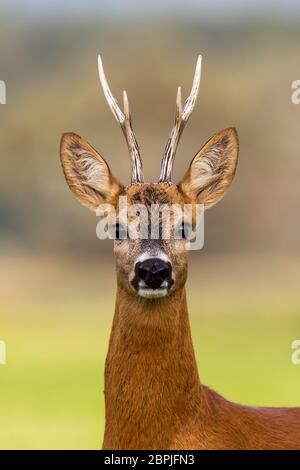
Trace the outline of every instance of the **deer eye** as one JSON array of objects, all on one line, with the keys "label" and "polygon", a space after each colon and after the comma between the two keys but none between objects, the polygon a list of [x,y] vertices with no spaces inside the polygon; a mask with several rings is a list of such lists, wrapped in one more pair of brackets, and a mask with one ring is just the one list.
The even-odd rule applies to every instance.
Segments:
[{"label": "deer eye", "polygon": [[116,240],[123,240],[127,238],[127,230],[126,226],[118,222],[112,226],[112,238]]},{"label": "deer eye", "polygon": [[177,227],[175,231],[175,238],[178,239],[189,239],[191,235],[192,230],[192,226],[189,222],[185,221],[182,221]]}]

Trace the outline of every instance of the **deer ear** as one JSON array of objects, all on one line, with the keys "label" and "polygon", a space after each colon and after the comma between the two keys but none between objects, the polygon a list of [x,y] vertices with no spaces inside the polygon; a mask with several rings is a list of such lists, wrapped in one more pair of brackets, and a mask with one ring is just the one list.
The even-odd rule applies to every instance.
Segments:
[{"label": "deer ear", "polygon": [[62,136],[60,151],[61,162],[66,180],[71,190],[81,203],[92,210],[96,210],[99,205],[103,203],[109,203],[114,204],[122,188],[116,178],[112,175],[108,165],[95,149],[79,136],[73,133],[67,133]]},{"label": "deer ear", "polygon": [[235,128],[227,128],[219,132],[212,137],[196,155],[192,161],[188,170],[179,184],[179,189],[190,199],[199,204],[203,204],[205,209],[214,205],[222,198],[233,179],[236,170],[238,155],[238,136]]}]

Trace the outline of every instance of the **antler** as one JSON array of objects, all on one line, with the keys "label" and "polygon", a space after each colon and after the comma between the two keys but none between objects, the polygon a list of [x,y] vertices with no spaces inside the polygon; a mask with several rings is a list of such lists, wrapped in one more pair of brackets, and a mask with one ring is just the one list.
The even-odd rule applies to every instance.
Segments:
[{"label": "antler", "polygon": [[183,107],[182,104],[181,87],[178,88],[176,102],[175,124],[167,141],[162,159],[159,182],[170,182],[174,160],[178,144],[183,130],[189,118],[193,111],[198,94],[200,85],[202,56],[200,54],[197,61],[193,83],[190,95],[186,100]]},{"label": "antler", "polygon": [[120,108],[110,89],[105,74],[101,58],[99,54],[98,59],[98,67],[100,80],[106,100],[115,118],[120,125],[127,143],[132,164],[131,181],[132,184],[143,182],[142,164],[139,146],[132,128],[128,99],[126,91],[123,92],[123,97],[124,113]]}]

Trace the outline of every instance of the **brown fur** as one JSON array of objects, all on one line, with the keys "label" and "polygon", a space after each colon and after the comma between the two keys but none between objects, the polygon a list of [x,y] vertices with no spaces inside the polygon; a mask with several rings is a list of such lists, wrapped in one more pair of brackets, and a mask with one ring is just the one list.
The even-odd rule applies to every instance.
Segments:
[{"label": "brown fur", "polygon": [[128,296],[124,291],[118,289],[116,307],[105,370],[105,388],[106,422],[103,449],[300,449],[300,409],[270,408],[255,408],[233,404],[200,383],[192,343],[184,287],[172,297],[151,302]]},{"label": "brown fur", "polygon": [[[300,408],[254,408],[231,403],[200,383],[191,337],[186,299],[185,286],[187,275],[187,253],[183,242],[172,238],[168,240],[123,240],[114,243],[118,285],[115,312],[105,370],[105,396],[106,420],[103,449],[300,449]],[[90,145],[74,134],[65,134],[62,139],[61,158],[67,182],[75,195],[86,206],[94,210],[100,202],[112,202],[118,210],[117,196],[126,194],[129,204],[143,203],[148,209],[151,204],[182,203],[202,203],[207,208],[220,201],[235,175],[238,152],[238,143],[236,131],[230,128],[218,133],[197,153],[184,177],[178,186],[166,183],[135,184],[125,188],[113,177],[106,162]],[[148,299],[138,296],[132,284],[135,262],[144,251],[154,256],[158,250],[166,254],[172,266],[173,283],[166,297],[155,299]],[[118,217],[121,222],[124,215],[119,212]],[[100,180],[94,180],[99,173]]]}]

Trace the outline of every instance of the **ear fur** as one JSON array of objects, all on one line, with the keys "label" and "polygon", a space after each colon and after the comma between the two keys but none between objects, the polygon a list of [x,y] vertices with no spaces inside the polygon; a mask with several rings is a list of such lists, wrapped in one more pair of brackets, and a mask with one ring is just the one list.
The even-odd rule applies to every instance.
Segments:
[{"label": "ear fur", "polygon": [[226,128],[214,135],[202,148],[196,155],[192,161],[188,170],[179,184],[180,191],[193,201],[199,204],[203,204],[205,209],[210,207],[217,203],[224,195],[232,181],[235,174],[238,157],[238,135],[235,128]]},{"label": "ear fur", "polygon": [[121,186],[117,180],[112,174],[107,163],[94,148],[79,136],[73,133],[64,133],[61,140],[60,152],[61,162],[66,180],[72,192],[81,203],[90,209],[95,211],[101,203],[109,203],[114,204],[121,190]]}]

